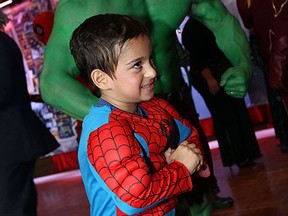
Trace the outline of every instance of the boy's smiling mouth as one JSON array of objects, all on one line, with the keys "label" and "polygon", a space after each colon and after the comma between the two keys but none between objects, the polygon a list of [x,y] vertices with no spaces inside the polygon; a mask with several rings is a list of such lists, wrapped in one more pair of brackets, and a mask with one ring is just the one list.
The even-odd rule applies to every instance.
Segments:
[{"label": "boy's smiling mouth", "polygon": [[155,85],[156,80],[154,80],[154,81],[148,84],[142,85],[141,88],[150,88]]}]

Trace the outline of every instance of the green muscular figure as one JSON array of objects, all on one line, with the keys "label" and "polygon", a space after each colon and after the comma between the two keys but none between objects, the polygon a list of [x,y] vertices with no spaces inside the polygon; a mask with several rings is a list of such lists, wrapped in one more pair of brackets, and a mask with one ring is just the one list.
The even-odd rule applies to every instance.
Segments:
[{"label": "green muscular figure", "polygon": [[82,120],[88,112],[91,105],[96,103],[98,99],[90,90],[76,79],[79,74],[69,49],[69,43],[71,35],[74,29],[87,18],[95,14],[108,13],[117,13],[130,15],[142,20],[150,29],[158,75],[156,87],[156,93],[168,94],[179,90],[181,77],[180,69],[177,61],[176,38],[175,31],[192,7],[192,15],[203,23],[213,31],[216,36],[218,45],[233,64],[234,67],[229,68],[223,75],[221,82],[228,94],[235,97],[244,97],[246,92],[251,73],[248,44],[238,22],[227,11],[220,0],[179,0],[176,4],[174,0],[88,0],[84,1],[80,0],[60,0],[57,6],[56,10],[53,30],[46,47],[43,68],[40,78],[40,85],[41,95],[44,101],[75,118]]}]

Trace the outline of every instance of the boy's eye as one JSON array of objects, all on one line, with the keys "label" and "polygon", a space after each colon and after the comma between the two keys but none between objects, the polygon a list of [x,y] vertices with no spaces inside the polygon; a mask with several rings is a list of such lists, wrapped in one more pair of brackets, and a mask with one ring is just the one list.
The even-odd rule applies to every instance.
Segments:
[{"label": "boy's eye", "polygon": [[136,62],[133,66],[133,68],[137,69],[141,68],[142,64],[141,66],[141,61]]}]

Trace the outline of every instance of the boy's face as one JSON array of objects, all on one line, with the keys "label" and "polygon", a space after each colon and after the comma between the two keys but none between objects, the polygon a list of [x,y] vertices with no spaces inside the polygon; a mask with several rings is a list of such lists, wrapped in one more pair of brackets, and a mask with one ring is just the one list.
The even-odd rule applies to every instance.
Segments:
[{"label": "boy's face", "polygon": [[113,103],[111,104],[116,104],[123,108],[125,107],[125,104],[131,104],[149,100],[154,96],[154,88],[156,80],[156,71],[155,66],[153,62],[152,55],[152,47],[150,39],[148,36],[140,36],[137,38],[135,38],[126,42],[123,47],[118,61],[118,65],[115,74],[115,78],[112,80],[110,80],[111,86],[108,97],[114,101],[108,101]]}]

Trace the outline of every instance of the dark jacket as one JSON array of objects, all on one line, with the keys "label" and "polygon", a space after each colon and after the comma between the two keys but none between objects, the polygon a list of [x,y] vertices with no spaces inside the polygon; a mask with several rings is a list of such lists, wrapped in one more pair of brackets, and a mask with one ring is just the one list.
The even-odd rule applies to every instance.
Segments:
[{"label": "dark jacket", "polygon": [[31,108],[23,63],[22,54],[15,41],[6,34],[0,31],[0,111],[0,164],[5,163],[15,163],[35,159],[50,152],[59,146],[58,142],[36,115]]}]

